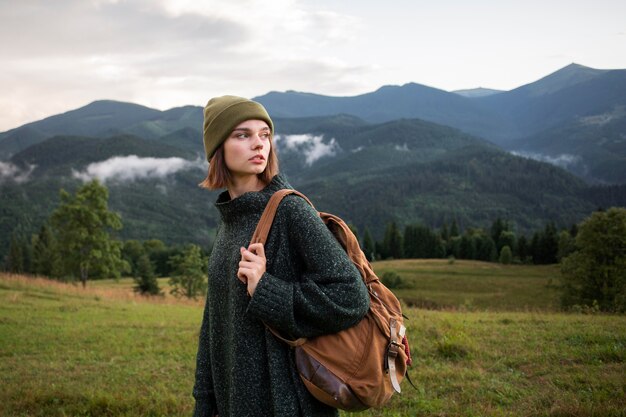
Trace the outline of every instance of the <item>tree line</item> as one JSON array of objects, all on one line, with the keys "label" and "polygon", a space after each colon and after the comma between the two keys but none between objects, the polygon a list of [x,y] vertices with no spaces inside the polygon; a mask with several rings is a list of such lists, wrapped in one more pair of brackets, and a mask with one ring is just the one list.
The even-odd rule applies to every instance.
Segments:
[{"label": "tree line", "polygon": [[[435,230],[419,223],[405,225],[402,231],[395,221],[388,223],[382,240],[375,240],[367,227],[360,242],[363,250],[370,261],[389,259],[418,258],[441,258],[477,260],[503,263],[561,264],[562,280],[562,303],[564,307],[583,306],[604,311],[626,311],[626,208],[611,208],[595,212],[579,224],[560,230],[551,222],[528,238],[524,234],[518,235],[509,222],[503,219],[496,219],[488,230],[480,228],[470,228],[460,231],[456,221]],[[157,239],[143,241],[131,240],[123,242],[113,236],[123,226],[119,215],[108,210],[108,190],[96,180],[83,185],[74,196],[61,189],[61,202],[37,233],[27,240],[12,236],[9,251],[4,260],[4,269],[9,272],[36,274],[69,281],[80,281],[84,287],[89,279],[102,278],[118,278],[124,274],[134,277],[136,291],[148,295],[163,294],[156,277],[169,277],[170,291],[173,295],[194,298],[205,293],[209,252],[196,245],[169,247]]]},{"label": "tree line", "polygon": [[383,240],[374,240],[368,228],[363,233],[362,247],[369,260],[432,258],[448,258],[478,260],[508,264],[513,263],[551,264],[558,262],[575,250],[574,242],[579,228],[574,224],[568,229],[558,230],[553,222],[548,223],[542,230],[538,230],[529,238],[522,234],[518,236],[510,222],[503,219],[496,219],[489,230],[478,228],[468,228],[461,232],[455,220],[449,225],[445,223],[440,229],[433,229],[419,223],[405,225],[404,231],[394,222],[387,223]]}]

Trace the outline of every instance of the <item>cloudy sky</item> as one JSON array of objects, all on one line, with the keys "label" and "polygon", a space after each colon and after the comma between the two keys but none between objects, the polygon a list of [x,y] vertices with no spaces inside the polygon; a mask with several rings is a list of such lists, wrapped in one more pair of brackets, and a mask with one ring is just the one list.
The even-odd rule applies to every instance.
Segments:
[{"label": "cloudy sky", "polygon": [[387,0],[343,0],[0,0],[0,132],[101,99],[128,101],[160,109],[190,104],[203,106],[211,96],[229,94],[251,97],[273,91],[295,90],[340,96],[361,94],[386,86],[415,82],[447,90],[482,87],[508,90],[538,79],[573,62],[601,69],[626,68],[626,3],[622,0],[473,0]]}]

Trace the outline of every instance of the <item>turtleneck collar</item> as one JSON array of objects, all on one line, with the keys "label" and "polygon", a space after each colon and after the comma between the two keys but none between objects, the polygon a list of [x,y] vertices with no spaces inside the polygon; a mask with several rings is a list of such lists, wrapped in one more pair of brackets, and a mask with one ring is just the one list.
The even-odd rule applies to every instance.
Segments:
[{"label": "turtleneck collar", "polygon": [[231,199],[228,191],[224,191],[219,195],[215,205],[219,211],[224,222],[229,223],[234,221],[241,216],[252,213],[261,213],[265,207],[270,197],[277,191],[281,189],[291,189],[292,187],[283,176],[280,174],[273,177],[270,183],[260,191],[247,192],[238,197]]}]

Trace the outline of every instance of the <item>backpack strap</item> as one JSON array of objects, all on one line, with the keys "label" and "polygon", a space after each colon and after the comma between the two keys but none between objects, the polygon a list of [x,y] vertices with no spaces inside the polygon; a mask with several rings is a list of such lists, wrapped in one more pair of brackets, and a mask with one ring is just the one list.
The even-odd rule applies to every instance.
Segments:
[{"label": "backpack strap", "polygon": [[[303,194],[293,189],[281,189],[273,194],[268,203],[259,221],[251,239],[251,243],[260,243],[265,244],[266,242],[280,203],[287,195],[294,194],[300,196],[309,204],[314,207],[310,200]],[[274,329],[266,324],[265,325],[266,327],[275,337],[293,348],[304,344],[307,340],[307,338],[299,338],[295,340],[290,340],[285,338]]]},{"label": "backpack strap", "polygon": [[310,200],[303,194],[293,189],[282,189],[275,192],[270,199],[260,219],[254,232],[250,243],[260,243],[265,244],[266,242],[280,202],[288,195],[293,194],[300,196],[310,205],[314,207]]}]

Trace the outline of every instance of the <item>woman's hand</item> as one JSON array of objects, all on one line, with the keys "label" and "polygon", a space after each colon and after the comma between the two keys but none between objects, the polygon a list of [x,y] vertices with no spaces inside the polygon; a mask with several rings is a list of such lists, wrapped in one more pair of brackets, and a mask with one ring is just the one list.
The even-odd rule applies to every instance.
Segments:
[{"label": "woman's hand", "polygon": [[266,259],[262,242],[249,245],[248,249],[241,247],[240,250],[242,258],[239,264],[239,268],[237,276],[241,281],[247,284],[248,295],[252,296],[261,278],[266,271]]}]

